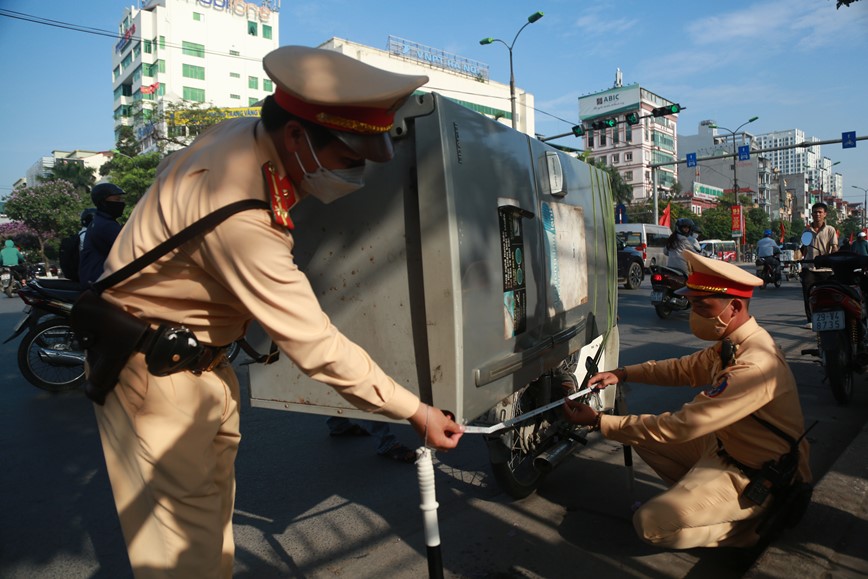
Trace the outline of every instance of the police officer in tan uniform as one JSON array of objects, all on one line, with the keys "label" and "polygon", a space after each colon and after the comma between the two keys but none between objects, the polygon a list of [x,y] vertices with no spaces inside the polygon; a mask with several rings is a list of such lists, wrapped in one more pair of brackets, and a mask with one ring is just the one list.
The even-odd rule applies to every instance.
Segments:
[{"label": "police officer in tan uniform", "polygon": [[[155,182],[137,205],[107,259],[105,277],[218,208],[243,199],[269,200],[272,209],[243,211],[101,294],[104,299],[151,323],[184,325],[215,352],[243,336],[249,322],[256,318],[280,349],[311,377],[334,388],[356,407],[406,421],[435,449],[454,449],[464,429],[439,410],[430,408],[384,373],[365,351],[338,331],[324,314],[304,274],[294,265],[291,208],[300,197],[313,196],[326,203],[360,188],[365,162],[390,160],[393,152],[389,134],[395,111],[428,77],[389,73],[334,52],[289,45],[267,54],[263,66],[278,88],[263,104],[261,118],[230,119],[204,132],[190,147],[173,153],[159,166]],[[143,354],[132,355],[103,406],[95,406],[108,471],[132,566],[136,577],[231,577],[235,550],[231,526],[235,489],[234,464],[239,442],[239,385],[231,366],[224,361],[160,377],[149,374]]]},{"label": "police officer in tan uniform", "polygon": [[[669,486],[668,490],[642,505],[634,514],[634,526],[642,539],[659,547],[678,549],[724,546],[750,547],[761,539],[755,531],[772,500],[757,504],[745,496],[746,487],[768,461],[776,461],[794,449],[805,428],[794,377],[783,355],[770,336],[747,311],[752,291],[763,281],[732,264],[686,252],[691,271],[685,288],[679,291],[691,301],[690,327],[696,337],[713,342],[712,346],[679,359],[647,362],[596,374],[588,385],[600,387],[629,381],[666,386],[692,386],[703,390],[680,410],[656,415],[617,416],[600,414],[587,405],[567,400],[565,413],[570,421],[597,429],[604,437],[632,446]],[[811,482],[806,438],[798,444],[795,481]]]}]

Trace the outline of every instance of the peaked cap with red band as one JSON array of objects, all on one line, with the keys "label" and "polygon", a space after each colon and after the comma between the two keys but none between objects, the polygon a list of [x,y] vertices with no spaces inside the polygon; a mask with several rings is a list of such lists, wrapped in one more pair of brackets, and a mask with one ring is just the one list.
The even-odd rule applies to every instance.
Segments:
[{"label": "peaked cap with red band", "polygon": [[762,285],[762,280],[758,277],[747,272],[734,264],[701,256],[692,252],[685,251],[682,255],[688,263],[690,272],[685,287],[676,291],[679,295],[699,297],[717,294],[745,298],[751,298],[754,288]]},{"label": "peaked cap with red band", "polygon": [[300,118],[327,128],[349,147],[369,160],[380,162],[392,159],[393,151],[389,132],[393,126],[395,112],[417,88],[429,81],[427,76],[397,74],[374,67],[335,51],[299,46],[285,46],[268,53],[263,60],[263,67],[276,86],[274,97],[280,107]]}]

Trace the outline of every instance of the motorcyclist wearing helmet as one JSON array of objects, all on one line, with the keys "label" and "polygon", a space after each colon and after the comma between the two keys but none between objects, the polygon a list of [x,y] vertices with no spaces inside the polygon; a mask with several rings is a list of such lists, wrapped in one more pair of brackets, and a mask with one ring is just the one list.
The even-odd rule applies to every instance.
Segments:
[{"label": "motorcyclist wearing helmet", "polygon": [[85,236],[88,228],[92,221],[94,216],[97,212],[97,208],[86,208],[81,212],[80,216],[81,228],[79,232],[80,243],[79,244],[79,251],[83,250]]},{"label": "motorcyclist wearing helmet", "polygon": [[780,248],[772,237],[772,231],[769,229],[764,229],[763,236],[757,243],[757,262],[769,262],[772,266],[776,279],[778,275],[780,264],[778,256],[781,252]]},{"label": "motorcyclist wearing helmet", "polygon": [[[121,225],[117,220],[123,213],[125,205],[122,199],[124,192],[119,186],[106,182],[95,184],[91,191],[91,198],[96,208],[86,232],[81,249],[79,268],[79,279],[83,286],[95,281],[102,275],[105,261],[114,242],[121,230]],[[81,218],[83,225],[86,217],[83,211]]]},{"label": "motorcyclist wearing helmet", "polygon": [[687,264],[683,256],[683,252],[687,251],[699,254],[701,249],[696,237],[698,230],[694,222],[688,218],[681,218],[676,221],[675,230],[668,239],[664,248],[664,254],[668,256],[667,266],[671,268],[677,269],[687,274],[688,270]]}]

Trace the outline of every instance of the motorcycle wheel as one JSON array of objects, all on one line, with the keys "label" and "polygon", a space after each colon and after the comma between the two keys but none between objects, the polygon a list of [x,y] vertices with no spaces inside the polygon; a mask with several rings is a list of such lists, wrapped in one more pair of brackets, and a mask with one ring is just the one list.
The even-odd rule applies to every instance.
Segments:
[{"label": "motorcycle wheel", "polygon": [[[823,362],[833,395],[838,404],[844,406],[849,404],[852,398],[853,392],[853,372],[851,366],[851,355],[849,343],[840,343],[837,350],[822,350]],[[841,335],[840,342],[845,342],[845,336]]]},{"label": "motorcycle wheel", "polygon": [[5,289],[5,293],[8,298],[12,298],[15,292],[14,292],[12,284],[10,283]]},{"label": "motorcycle wheel", "polygon": [[26,334],[19,346],[18,353],[18,366],[25,379],[33,385],[50,392],[57,393],[72,390],[80,386],[85,381],[84,362],[84,352],[80,348],[76,337],[67,320],[60,318],[46,320],[39,324]]},{"label": "motorcycle wheel", "polygon": [[777,279],[774,283],[775,287],[777,288],[781,287],[781,283],[782,283],[780,279]]},{"label": "motorcycle wheel", "polygon": [[663,304],[658,304],[654,306],[656,314],[662,319],[668,319],[672,311],[670,307]]}]

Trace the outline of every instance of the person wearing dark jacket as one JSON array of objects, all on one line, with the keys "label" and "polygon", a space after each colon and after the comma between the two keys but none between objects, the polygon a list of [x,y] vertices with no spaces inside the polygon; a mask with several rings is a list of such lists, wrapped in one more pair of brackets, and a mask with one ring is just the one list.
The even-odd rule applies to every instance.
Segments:
[{"label": "person wearing dark jacket", "polygon": [[122,227],[117,220],[122,214],[126,204],[121,200],[124,192],[120,187],[112,183],[104,182],[96,185],[92,188],[91,197],[96,208],[96,212],[87,230],[81,250],[79,266],[79,279],[82,285],[86,286],[95,281],[102,275],[105,261]]}]

